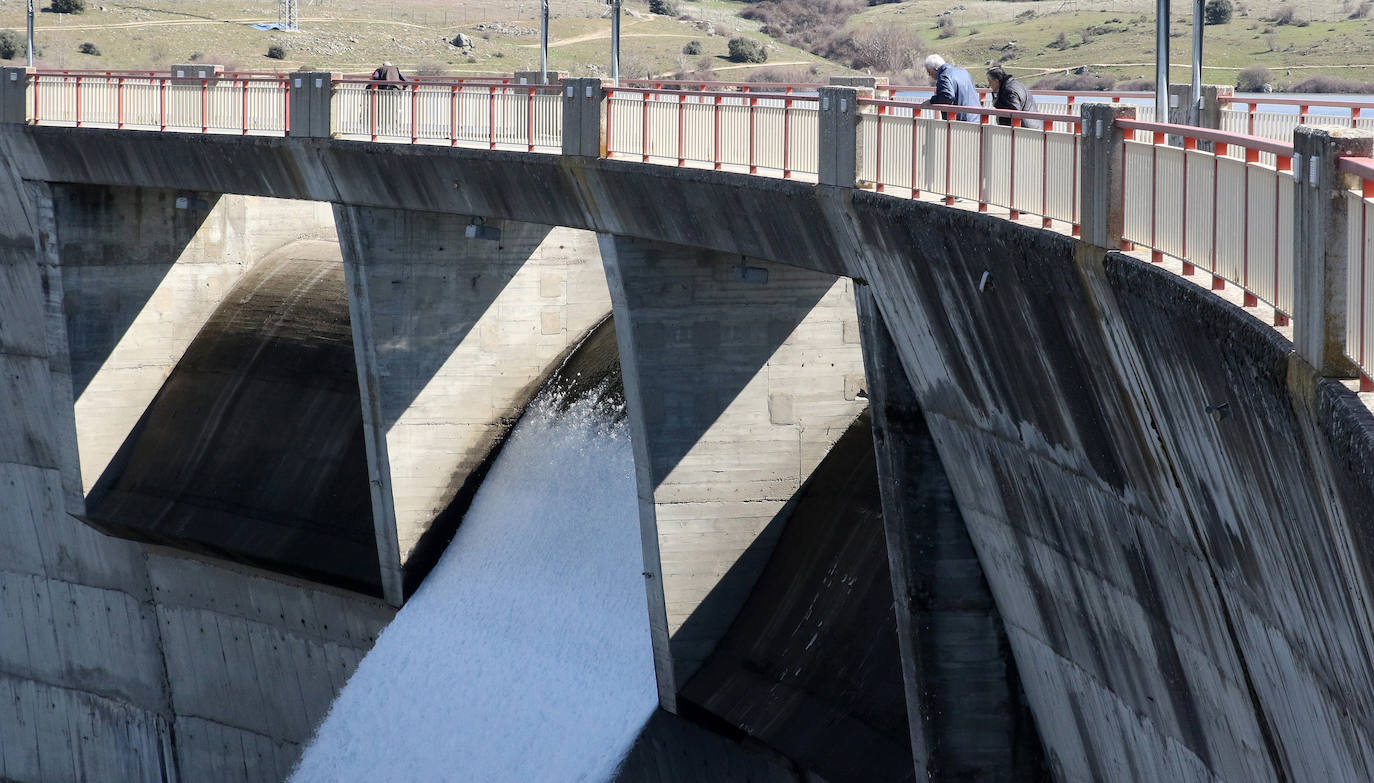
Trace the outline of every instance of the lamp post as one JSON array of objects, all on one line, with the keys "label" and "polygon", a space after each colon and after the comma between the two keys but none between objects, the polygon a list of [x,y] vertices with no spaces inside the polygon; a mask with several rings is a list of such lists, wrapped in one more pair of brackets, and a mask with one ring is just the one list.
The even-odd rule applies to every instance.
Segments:
[{"label": "lamp post", "polygon": [[27,64],[29,68],[34,68],[34,0],[27,0]]},{"label": "lamp post", "polygon": [[1168,122],[1169,44],[1169,0],[1157,0],[1156,49],[1156,98],[1155,102],[1156,122]]},{"label": "lamp post", "polygon": [[548,84],[548,72],[549,68],[548,61],[549,27],[549,0],[542,0],[541,19],[541,84]]}]

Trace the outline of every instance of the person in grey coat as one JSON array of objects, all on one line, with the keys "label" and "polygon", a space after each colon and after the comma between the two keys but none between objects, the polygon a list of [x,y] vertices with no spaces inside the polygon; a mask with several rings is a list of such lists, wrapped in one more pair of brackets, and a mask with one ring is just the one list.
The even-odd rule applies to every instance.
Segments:
[{"label": "person in grey coat", "polygon": [[[935,95],[923,102],[924,105],[935,105],[980,106],[979,96],[968,71],[948,64],[940,55],[932,54],[924,60],[924,69],[935,84]],[[978,114],[963,112],[956,115],[957,120],[971,122],[978,122]]]},{"label": "person in grey coat", "polygon": [[[1033,96],[1025,85],[1010,75],[1000,66],[993,66],[987,70],[988,85],[994,96],[993,108],[1032,112],[1038,111],[1038,107]],[[1022,127],[1034,129],[1043,129],[1043,121],[1027,119],[1022,121]],[[1012,117],[997,117],[998,124],[1012,125]]]}]

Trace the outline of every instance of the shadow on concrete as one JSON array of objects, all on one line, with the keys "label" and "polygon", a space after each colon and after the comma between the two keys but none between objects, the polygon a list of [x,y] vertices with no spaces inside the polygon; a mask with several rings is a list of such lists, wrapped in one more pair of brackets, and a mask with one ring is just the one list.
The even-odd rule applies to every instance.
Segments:
[{"label": "shadow on concrete", "polygon": [[815,783],[815,779],[775,752],[751,740],[745,735],[706,716],[700,721],[692,720],[658,709],[645,724],[614,778],[617,783],[702,783],[706,781],[746,781],[750,783]]},{"label": "shadow on concrete", "polygon": [[[334,210],[344,262],[367,275],[371,325],[381,393],[382,428],[390,429],[432,380],[551,231],[552,227],[506,221],[487,224],[501,230],[500,241],[467,238],[464,234],[468,219],[459,215],[336,205]],[[479,451],[489,451],[491,444],[483,443]]]},{"label": "shadow on concrete", "polygon": [[[718,647],[680,691],[678,705],[684,716],[703,711],[833,783],[914,780],[908,723],[869,413],[865,411],[850,427],[799,492],[769,526],[783,529],[766,567]],[[686,632],[700,613],[718,611],[709,605],[722,590],[718,587],[682,628]],[[749,577],[731,572],[722,582]]]},{"label": "shadow on concrete", "polygon": [[112,534],[215,554],[379,596],[380,588],[357,380],[342,267],[333,243],[297,243],[267,257],[243,278],[208,321],[87,498],[88,521]]},{"label": "shadow on concrete", "polygon": [[218,196],[209,195],[187,203],[193,208],[177,209],[178,192],[167,190],[55,184],[51,186],[63,287],[63,306],[69,345],[74,399],[78,400],[218,203]]}]

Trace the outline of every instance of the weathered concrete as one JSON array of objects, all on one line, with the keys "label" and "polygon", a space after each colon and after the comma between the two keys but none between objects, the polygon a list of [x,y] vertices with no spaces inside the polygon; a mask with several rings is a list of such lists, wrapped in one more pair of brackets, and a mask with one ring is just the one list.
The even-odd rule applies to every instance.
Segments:
[{"label": "weathered concrete", "polygon": [[1124,162],[1120,153],[1124,131],[1114,123],[1117,118],[1135,119],[1135,106],[1090,103],[1081,106],[1083,129],[1080,145],[1080,168],[1082,172],[1081,233],[1084,241],[1102,248],[1114,249],[1119,248],[1124,229]]},{"label": "weathered concrete", "polygon": [[205,551],[381,596],[381,586],[368,483],[366,453],[343,266],[337,243],[298,240],[258,261],[226,297],[193,341],[87,498],[86,519],[113,534]]},{"label": "weathered concrete", "polygon": [[1346,195],[1352,186],[1358,188],[1359,178],[1337,171],[1337,159],[1341,156],[1369,157],[1374,151],[1374,132],[1360,129],[1299,126],[1294,135],[1294,341],[1298,356],[1327,377],[1355,377],[1357,367],[1345,356],[1349,318],[1349,299],[1353,288],[1349,272],[1350,216]]},{"label": "weathered concrete", "polygon": [[335,231],[329,206],[303,202],[190,193],[186,191],[65,185],[34,186],[46,262],[57,268],[49,289],[61,306],[69,349],[80,462],[80,487],[88,493],[212,312],[257,259],[292,240],[305,237],[332,238]]},{"label": "weathered concrete", "polygon": [[407,575],[407,564],[433,522],[509,428],[550,365],[610,311],[610,300],[594,236],[587,232],[505,221],[487,221],[481,228],[499,232],[499,240],[465,236],[474,219],[444,214],[339,206],[337,216],[346,272],[373,493],[373,514],[386,596],[396,604],[418,585],[418,574]]},{"label": "weathered concrete", "polygon": [[855,398],[863,379],[849,283],[826,275],[661,243],[606,236],[601,245],[614,307],[634,447],[651,624],[661,702],[671,710],[675,694],[726,630],[770,554],[778,532],[768,526],[865,403]]},{"label": "weathered concrete", "polygon": [[[859,277],[871,286],[942,459],[999,609],[1052,767],[1064,780],[1356,780],[1374,778],[1374,664],[1368,616],[1374,483],[1363,460],[1374,424],[1352,397],[1288,358],[1291,346],[1250,316],[1166,273],[1076,241],[992,218],[884,196],[794,183],[591,159],[365,145],[324,140],[197,138],[68,129],[0,128],[1,160],[34,181],[185,187],[568,225]],[[43,359],[18,408],[49,422]],[[6,361],[18,367],[41,352],[9,352]],[[667,653],[667,608],[659,625],[659,651]],[[27,292],[41,299],[36,273],[27,269]],[[57,425],[42,431],[49,444],[65,438]],[[52,471],[57,460],[30,459],[24,464]],[[635,357],[661,358],[629,339]]]},{"label": "weathered concrete", "polygon": [[395,611],[384,602],[298,580],[154,547],[148,550],[148,563],[175,721],[176,761],[183,780],[245,781],[250,782],[284,780],[338,692]]},{"label": "weathered concrete", "polygon": [[876,453],[876,473],[882,494],[881,512],[892,576],[891,595],[901,649],[912,755],[919,779],[1026,781],[1041,775],[1040,743],[1023,697],[1002,622],[955,500],[951,486],[870,286],[862,286],[856,293],[873,424],[872,443]]},{"label": "weathered concrete", "polygon": [[866,411],[848,428],[796,496],[795,502],[771,523],[783,531],[765,570],[721,643],[681,691],[678,704],[684,714],[708,714],[791,760],[797,767],[832,783],[915,780],[902,686],[901,655],[897,641],[872,428]]}]

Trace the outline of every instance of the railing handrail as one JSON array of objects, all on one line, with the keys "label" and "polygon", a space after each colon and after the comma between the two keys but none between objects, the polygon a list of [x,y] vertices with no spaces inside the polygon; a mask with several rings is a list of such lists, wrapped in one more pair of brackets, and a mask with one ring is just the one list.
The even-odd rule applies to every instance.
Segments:
[{"label": "railing handrail", "polygon": [[1330,99],[1297,98],[1287,97],[1246,97],[1231,95],[1219,95],[1217,100],[1221,103],[1249,105],[1258,107],[1264,105],[1313,106],[1343,108],[1374,109],[1374,101]]},{"label": "railing handrail", "polygon": [[1339,157],[1336,163],[1338,171],[1360,177],[1367,181],[1374,182],[1374,158],[1364,157]]},{"label": "railing handrail", "polygon": [[996,108],[941,104],[928,104],[908,101],[872,98],[859,98],[858,103],[862,106],[892,106],[944,113],[966,113],[975,114],[985,117],[1005,117],[1023,120],[1036,120],[1076,126],[1081,125],[1082,119],[1079,115],[1041,112],[1028,112]]},{"label": "railing handrail", "polygon": [[[686,95],[685,91],[634,87],[602,85],[602,90],[608,97],[616,93],[628,93],[632,94],[676,96]],[[750,91],[747,95],[751,98],[758,98],[808,102],[819,102],[819,95],[754,92]],[[742,97],[745,93],[721,91],[694,91],[690,95],[704,97],[717,97],[737,99]]]},{"label": "railing handrail", "polygon": [[395,87],[405,89],[413,89],[421,86],[432,87],[478,87],[486,89],[497,89],[527,91],[536,91],[552,94],[560,92],[561,86],[557,84],[529,84],[482,82],[466,80],[439,80],[417,81],[408,77],[404,80],[377,80],[366,77],[335,77],[330,82],[335,85],[347,84],[352,85],[365,85],[371,87]]},{"label": "railing handrail", "polygon": [[1127,130],[1140,131],[1205,141],[1239,147],[1286,157],[1293,156],[1293,145],[1261,137],[1204,128],[1195,126],[1121,119],[1117,119],[1116,124]]},{"label": "railing handrail", "polygon": [[177,77],[163,73],[149,75],[139,74],[110,74],[34,72],[28,75],[35,81],[58,79],[80,81],[94,79],[133,80],[145,80],[151,83],[164,82],[174,82],[184,84],[195,84],[213,82],[240,83],[267,83],[279,85],[289,85],[290,78],[285,75],[278,76],[220,75],[212,77]]}]

